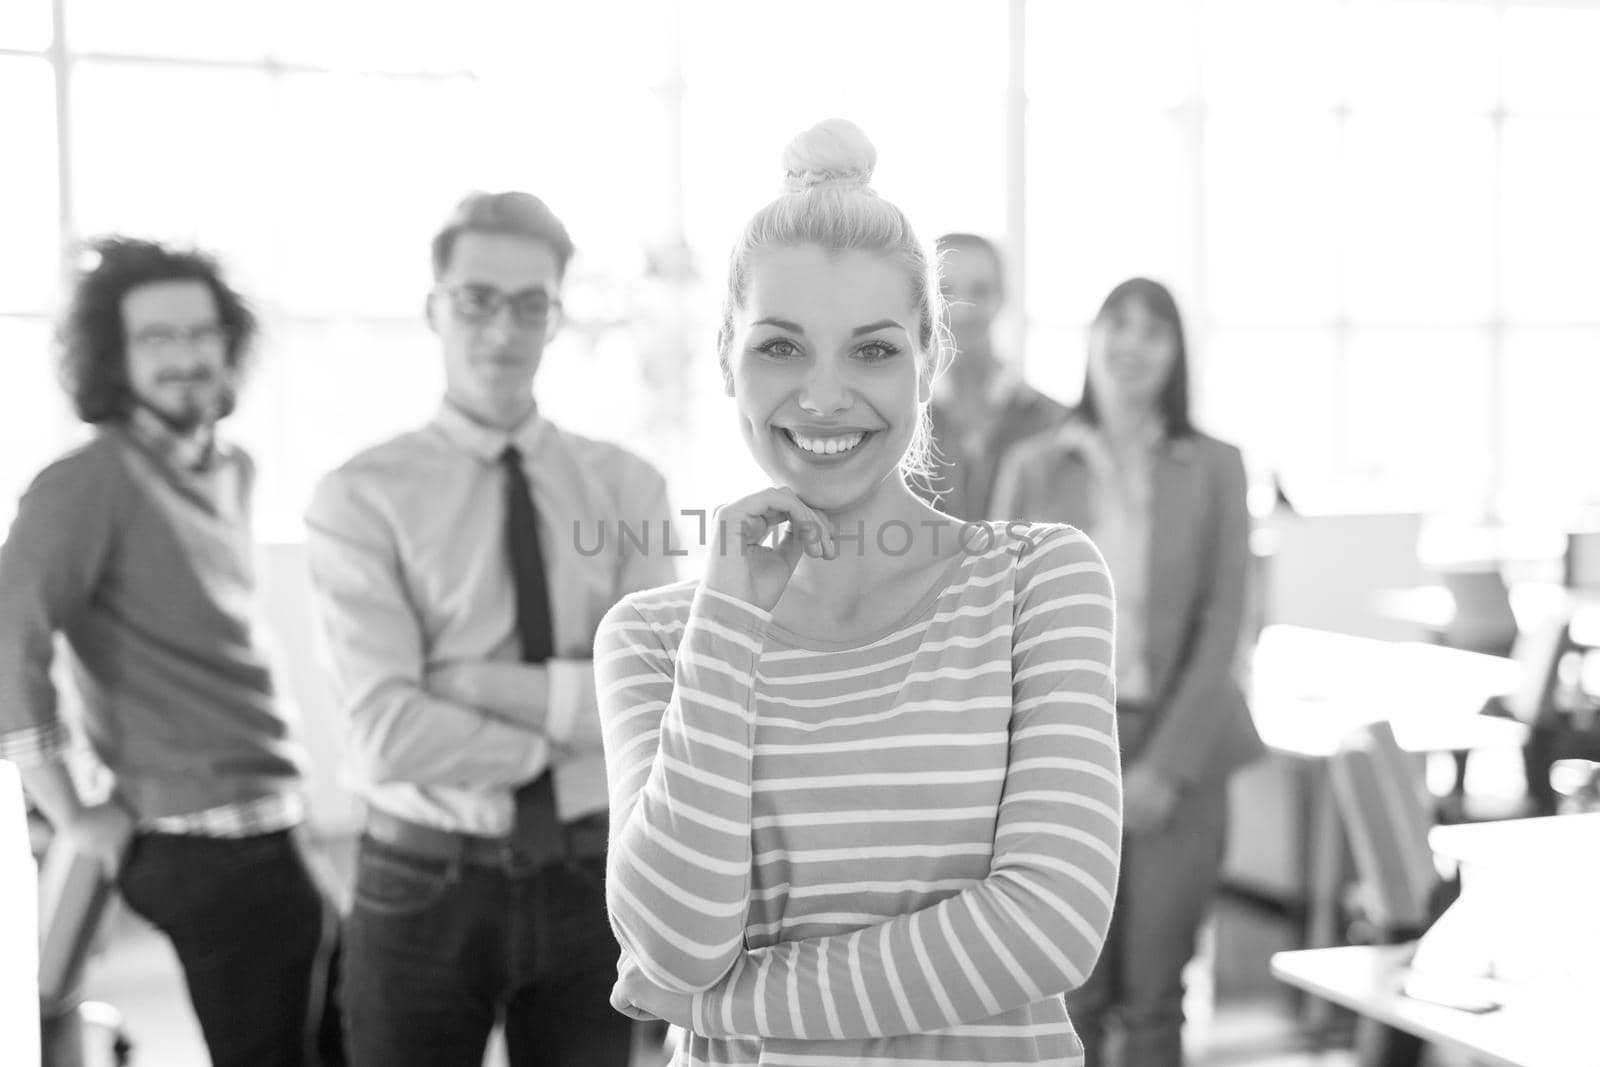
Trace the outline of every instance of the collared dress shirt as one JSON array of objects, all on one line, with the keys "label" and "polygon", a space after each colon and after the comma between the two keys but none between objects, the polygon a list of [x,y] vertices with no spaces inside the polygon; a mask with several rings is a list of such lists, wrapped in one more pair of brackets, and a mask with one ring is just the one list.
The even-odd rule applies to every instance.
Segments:
[{"label": "collared dress shirt", "polygon": [[[511,433],[480,424],[446,402],[430,425],[365,451],[322,479],[307,515],[309,561],[336,696],[349,723],[346,780],[371,805],[390,814],[447,830],[499,837],[512,828],[514,788],[552,767],[559,815],[567,821],[605,808],[607,801],[591,661],[594,633],[605,612],[625,594],[675,581],[677,549],[663,477],[650,464],[620,447],[566,432],[535,412]],[[447,691],[435,681],[443,674],[518,663],[520,656],[506,536],[506,480],[500,456],[513,443],[520,451],[537,511],[553,621],[555,656],[543,666],[547,712],[542,723]]]},{"label": "collared dress shirt", "polygon": [[1147,615],[1149,607],[1152,477],[1155,449],[1164,442],[1158,427],[1114,454],[1098,431],[1090,431],[1098,440],[1097,459],[1091,462],[1091,509],[1094,519],[1087,531],[1102,553],[1114,583],[1118,606],[1115,662],[1119,699],[1129,703],[1141,703],[1154,699],[1147,652]]}]

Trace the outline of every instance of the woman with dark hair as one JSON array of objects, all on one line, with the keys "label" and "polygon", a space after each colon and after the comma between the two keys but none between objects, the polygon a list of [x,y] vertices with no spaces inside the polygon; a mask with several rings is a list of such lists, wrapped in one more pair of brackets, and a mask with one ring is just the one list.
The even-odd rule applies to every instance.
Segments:
[{"label": "woman with dark hair", "polygon": [[1124,777],[1123,864],[1110,934],[1090,981],[1068,994],[1068,1008],[1085,1046],[1087,1067],[1097,1067],[1109,1017],[1116,1016],[1125,1032],[1125,1062],[1150,1067],[1181,1064],[1182,971],[1194,951],[1195,938],[1220,873],[1226,823],[1226,781],[1231,772],[1263,751],[1233,672],[1245,598],[1248,528],[1245,473],[1238,449],[1197,432],[1189,416],[1187,355],[1180,313],[1170,292],[1158,282],[1134,277],[1112,289],[1092,324],[1082,401],[1065,426],[1021,443],[1004,459],[997,484],[994,517],[1069,523],[1091,534],[1111,570],[1118,606],[1116,645],[1117,708]]}]

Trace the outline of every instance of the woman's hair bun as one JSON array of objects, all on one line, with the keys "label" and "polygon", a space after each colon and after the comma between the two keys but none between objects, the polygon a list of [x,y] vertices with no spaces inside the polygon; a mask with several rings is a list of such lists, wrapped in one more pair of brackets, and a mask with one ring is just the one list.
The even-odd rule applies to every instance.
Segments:
[{"label": "woman's hair bun", "polygon": [[791,138],[784,151],[785,189],[790,192],[800,192],[828,183],[854,183],[864,186],[869,185],[876,162],[876,150],[862,130],[847,120],[832,117]]}]

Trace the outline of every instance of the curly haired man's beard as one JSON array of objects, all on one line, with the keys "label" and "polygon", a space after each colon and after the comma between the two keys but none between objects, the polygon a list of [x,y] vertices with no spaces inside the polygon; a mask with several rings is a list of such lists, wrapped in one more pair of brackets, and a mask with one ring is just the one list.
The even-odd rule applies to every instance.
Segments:
[{"label": "curly haired man's beard", "polygon": [[233,409],[231,389],[224,389],[208,401],[192,397],[186,398],[181,408],[159,405],[135,393],[133,399],[135,405],[145,410],[159,421],[171,432],[180,436],[187,436],[204,427],[218,421]]}]

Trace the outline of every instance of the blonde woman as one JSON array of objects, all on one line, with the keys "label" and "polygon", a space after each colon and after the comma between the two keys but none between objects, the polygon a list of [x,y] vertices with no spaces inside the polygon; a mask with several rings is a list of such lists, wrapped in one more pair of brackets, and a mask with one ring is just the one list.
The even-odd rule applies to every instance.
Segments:
[{"label": "blonde woman", "polygon": [[705,572],[699,579],[628,597],[601,624],[595,654],[611,801],[608,906],[623,952],[613,1003],[632,1015],[665,1019],[687,1029],[678,1064],[1073,1063],[1081,1054],[1060,996],[1093,971],[1114,899],[1121,837],[1110,582],[1097,550],[1082,533],[1061,525],[959,523],[917,499],[903,477],[925,454],[927,403],[941,357],[938,272],[902,214],[870,188],[875,152],[858,128],[835,119],[797,136],[785,153],[786,192],[754,215],[733,252],[720,346],[722,372],[745,442],[773,484],[720,507]]}]

